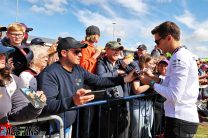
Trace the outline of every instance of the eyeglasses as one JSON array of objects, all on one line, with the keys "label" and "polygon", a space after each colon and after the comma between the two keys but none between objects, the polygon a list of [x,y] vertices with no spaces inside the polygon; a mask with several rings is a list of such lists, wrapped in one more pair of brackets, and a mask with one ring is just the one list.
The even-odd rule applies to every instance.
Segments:
[{"label": "eyeglasses", "polygon": [[82,52],[81,51],[80,49],[76,50],[68,49],[71,51],[76,55],[77,55]]},{"label": "eyeglasses", "polygon": [[22,34],[10,33],[9,34],[13,37],[23,37],[24,35],[24,33]]}]

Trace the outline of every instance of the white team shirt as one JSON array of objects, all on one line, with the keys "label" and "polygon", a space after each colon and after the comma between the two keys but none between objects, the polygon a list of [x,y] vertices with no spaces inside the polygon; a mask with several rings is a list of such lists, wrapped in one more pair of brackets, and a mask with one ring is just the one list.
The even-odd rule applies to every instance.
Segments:
[{"label": "white team shirt", "polygon": [[195,60],[192,54],[186,49],[182,47],[171,57],[168,67],[165,80],[160,84],[155,83],[154,88],[155,92],[156,91],[167,99],[164,104],[165,112],[165,116],[169,117],[176,118],[191,122],[199,122],[199,120],[196,103],[199,92],[199,91],[198,68]]}]

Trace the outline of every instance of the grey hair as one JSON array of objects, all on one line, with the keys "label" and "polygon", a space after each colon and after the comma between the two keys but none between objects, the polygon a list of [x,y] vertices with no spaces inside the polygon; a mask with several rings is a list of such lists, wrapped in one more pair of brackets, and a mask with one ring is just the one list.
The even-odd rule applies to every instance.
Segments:
[{"label": "grey hair", "polygon": [[47,51],[49,48],[50,47],[39,45],[31,45],[29,46],[30,48],[33,52],[34,57],[33,58],[31,62],[32,65],[33,63],[34,60],[39,60],[41,57],[41,55],[47,55]]}]

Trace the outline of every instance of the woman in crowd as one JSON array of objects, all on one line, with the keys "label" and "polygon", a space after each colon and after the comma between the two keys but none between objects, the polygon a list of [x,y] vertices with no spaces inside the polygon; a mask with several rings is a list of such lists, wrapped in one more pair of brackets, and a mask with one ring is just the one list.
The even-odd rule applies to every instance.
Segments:
[{"label": "woman in crowd", "polygon": [[[8,125],[8,120],[17,121],[26,121],[32,119],[33,119],[38,116],[41,112],[43,107],[35,108],[26,98],[20,90],[20,88],[23,88],[22,81],[16,76],[12,74],[11,75],[11,70],[9,66],[8,66],[6,62],[6,58],[8,54],[15,51],[15,49],[10,47],[7,47],[3,46],[0,42],[0,125],[4,125],[2,126]],[[42,91],[38,91],[36,94],[40,99],[42,102],[46,102],[46,98]]]},{"label": "woman in crowd", "polygon": [[[145,97],[141,99],[137,99],[133,100],[133,111],[131,121],[131,128],[132,132],[131,133],[132,138],[143,138],[143,137],[147,138],[151,137],[151,129],[153,121],[153,104],[152,99],[147,98],[149,97]],[[155,64],[154,60],[151,56],[147,55],[146,55],[139,58],[139,66],[140,70],[148,70],[153,71],[153,70],[155,66],[154,64]],[[136,94],[153,92],[149,85],[144,85],[139,81],[141,80],[135,80],[133,83],[132,88],[133,86],[133,93]]]},{"label": "woman in crowd", "polygon": [[19,77],[23,80],[24,86],[30,88],[28,87],[32,87],[35,90],[37,90],[37,83],[36,76],[47,66],[48,58],[48,54],[47,52],[48,48],[40,45],[31,45],[30,48],[32,51],[34,56],[32,60],[30,61],[29,68],[21,73]]}]

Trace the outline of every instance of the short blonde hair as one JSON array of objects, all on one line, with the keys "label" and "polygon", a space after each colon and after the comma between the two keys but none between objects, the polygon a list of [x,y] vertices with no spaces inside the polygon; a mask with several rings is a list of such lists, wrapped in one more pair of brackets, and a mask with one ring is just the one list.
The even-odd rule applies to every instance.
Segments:
[{"label": "short blonde hair", "polygon": [[10,24],[7,28],[7,32],[18,31],[20,31],[24,33],[26,32],[26,29],[22,24],[18,23],[14,23]]},{"label": "short blonde hair", "polygon": [[85,38],[86,41],[93,42],[97,39],[98,36],[99,38],[99,35],[87,35]]}]

